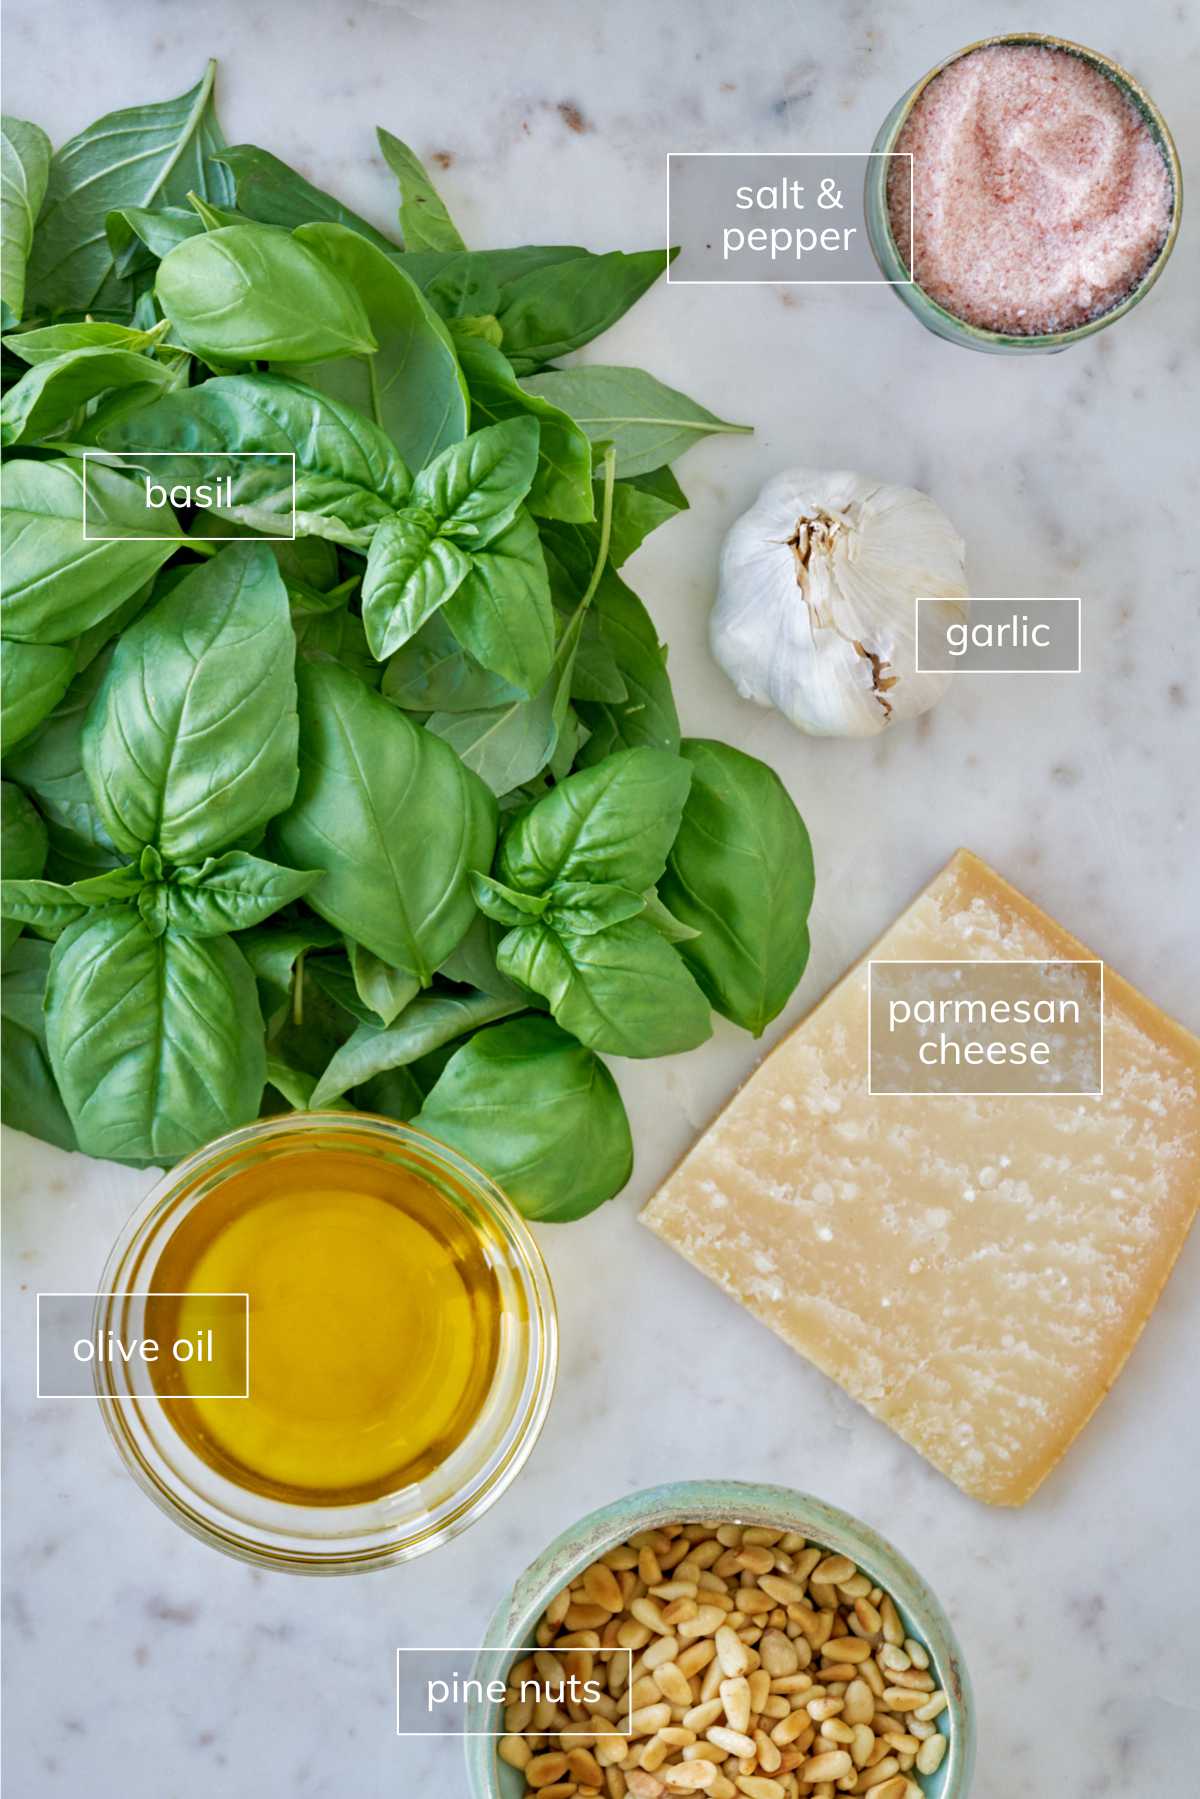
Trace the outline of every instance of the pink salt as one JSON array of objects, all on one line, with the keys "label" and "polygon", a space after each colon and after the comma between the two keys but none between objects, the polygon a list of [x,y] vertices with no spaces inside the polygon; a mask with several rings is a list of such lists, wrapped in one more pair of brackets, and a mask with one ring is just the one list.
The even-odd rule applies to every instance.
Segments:
[{"label": "pink salt", "polygon": [[889,203],[893,235],[918,284],[947,311],[974,325],[1016,336],[1067,330],[1111,309],[1138,283],[1157,256],[1171,223],[1173,192],[1167,165],[1141,115],[1118,87],[1096,68],[1069,52],[1031,46],[997,46],[970,52],[930,82],[913,109],[894,148],[913,155],[915,201],[910,231],[908,163],[892,163]]}]

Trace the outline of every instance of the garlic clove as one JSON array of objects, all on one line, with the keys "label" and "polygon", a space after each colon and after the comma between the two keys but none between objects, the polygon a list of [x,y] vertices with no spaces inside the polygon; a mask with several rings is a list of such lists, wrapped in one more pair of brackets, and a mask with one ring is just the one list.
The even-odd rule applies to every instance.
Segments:
[{"label": "garlic clove", "polygon": [[948,676],[915,671],[915,597],[944,600],[946,623],[965,620],[967,610],[963,542],[948,519],[927,495],[844,471],[794,469],[773,478],[727,535],[721,556],[717,599],[710,621],[711,652],[744,697],[779,710],[797,727],[813,734],[867,736],[928,710],[944,691]]}]

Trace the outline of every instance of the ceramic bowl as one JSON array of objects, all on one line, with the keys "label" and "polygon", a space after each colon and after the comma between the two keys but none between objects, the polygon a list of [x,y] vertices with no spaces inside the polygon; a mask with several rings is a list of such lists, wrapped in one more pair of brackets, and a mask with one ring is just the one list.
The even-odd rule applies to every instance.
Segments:
[{"label": "ceramic bowl", "polygon": [[[812,1543],[849,1556],[893,1598],[908,1633],[928,1647],[932,1671],[950,1701],[939,1723],[950,1744],[938,1774],[920,1778],[928,1799],[968,1799],[975,1749],[974,1711],[969,1681],[959,1646],[943,1609],[925,1580],[893,1546],[865,1524],[811,1496],[787,1488],[730,1481],[694,1481],[666,1485],[635,1493],[590,1513],[556,1539],[520,1577],[491,1620],[478,1669],[485,1681],[494,1674],[495,1651],[531,1645],[538,1622],[550,1598],[598,1557],[638,1531],[674,1522],[736,1523],[801,1532]],[[468,1707],[467,1730],[482,1733],[465,1738],[472,1799],[521,1799],[525,1789],[522,1774],[498,1760],[496,1743],[503,1729],[502,1706],[482,1703]]]},{"label": "ceramic bowl", "polygon": [[[1125,69],[1100,53],[1070,41],[1042,34],[1017,32],[990,37],[967,46],[940,62],[896,102],[880,129],[867,162],[865,205],[868,237],[883,275],[896,286],[892,289],[930,332],[963,347],[998,354],[1052,353],[1066,348],[1119,320],[1139,304],[1161,274],[1177,240],[1182,216],[1182,173],[1178,153],[1168,127],[1152,100]],[[1012,336],[971,325],[940,306],[910,277],[892,232],[887,202],[888,153],[892,152],[911,111],[929,83],[953,63],[979,49],[997,46],[1029,46],[1061,51],[1079,57],[1113,82],[1143,117],[1165,161],[1173,190],[1172,223],[1156,258],[1130,293],[1113,308],[1067,331],[1044,335]]]}]

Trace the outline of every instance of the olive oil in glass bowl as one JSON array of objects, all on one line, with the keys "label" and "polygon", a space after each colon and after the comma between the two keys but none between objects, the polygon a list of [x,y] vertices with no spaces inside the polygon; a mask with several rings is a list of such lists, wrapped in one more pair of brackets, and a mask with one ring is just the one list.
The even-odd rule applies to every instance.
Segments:
[{"label": "olive oil in glass bowl", "polygon": [[411,1127],[359,1114],[318,1113],[266,1120],[224,1137],[178,1166],[139,1208],[111,1255],[95,1320],[97,1330],[164,1343],[194,1338],[207,1319],[205,1294],[247,1295],[247,1334],[217,1332],[214,1367],[162,1358],[149,1370],[106,1361],[95,1369],[106,1422],[128,1467],[145,1490],[186,1528],[216,1546],[260,1565],[306,1572],[348,1572],[395,1563],[434,1547],[470,1524],[511,1482],[535,1442],[551,1398],[557,1339],[553,1297],[541,1255],[522,1219],[486,1177],[451,1150]]}]

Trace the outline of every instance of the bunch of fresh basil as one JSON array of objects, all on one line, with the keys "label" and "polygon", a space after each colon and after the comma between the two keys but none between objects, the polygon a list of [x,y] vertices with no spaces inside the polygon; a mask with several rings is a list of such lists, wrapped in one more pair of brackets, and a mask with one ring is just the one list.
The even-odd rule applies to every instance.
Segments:
[{"label": "bunch of fresh basil", "polygon": [[[803,822],[770,769],[724,744],[682,739],[664,653],[648,613],[617,571],[646,536],[688,504],[668,465],[690,442],[732,427],[638,369],[556,364],[613,324],[667,266],[665,252],[595,254],[573,245],[469,251],[414,153],[384,131],[379,144],[399,183],[403,248],[260,148],[225,146],[213,109],[213,69],[187,95],[105,117],[54,153],[35,125],[4,121],[2,490],[8,539],[3,605],[4,1116],[62,1147],[134,1163],[169,1162],[264,1112],[350,1104],[417,1122],[483,1166],[531,1217],[579,1217],[622,1187],[633,1164],[628,1122],[602,1053],[639,1058],[684,1052],[709,1037],[713,1009],[757,1034],[786,1002],[806,962],[813,863]],[[228,480],[219,512],[148,514],[128,469],[144,454],[161,486]]]}]

